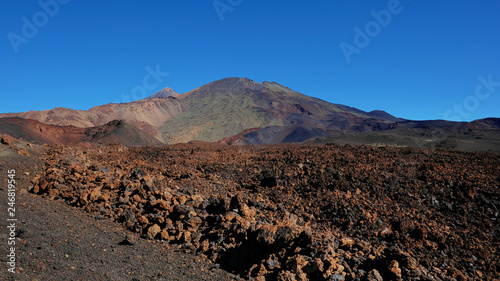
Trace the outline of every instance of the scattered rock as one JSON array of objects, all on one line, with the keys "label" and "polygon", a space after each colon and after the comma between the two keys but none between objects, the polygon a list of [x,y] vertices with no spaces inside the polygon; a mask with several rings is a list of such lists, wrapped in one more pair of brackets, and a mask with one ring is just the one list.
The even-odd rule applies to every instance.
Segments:
[{"label": "scattered rock", "polygon": [[161,228],[156,224],[155,224],[149,228],[147,232],[147,238],[152,240],[153,239],[155,238],[157,234],[161,232]]},{"label": "scattered rock", "polygon": [[135,244],[135,243],[130,240],[129,238],[126,238],[124,239],[117,244],[120,245],[124,245],[131,246]]},{"label": "scattered rock", "polygon": [[379,272],[375,269],[374,269],[369,272],[366,280],[369,281],[383,281],[383,279]]},{"label": "scattered rock", "polygon": [[402,276],[401,273],[401,269],[399,267],[399,263],[397,261],[393,260],[392,260],[389,266],[389,271],[393,273],[393,274],[399,278],[403,277]]},{"label": "scattered rock", "polygon": [[297,281],[296,276],[295,274],[289,271],[283,271],[279,273],[277,280],[280,281]]},{"label": "scattered rock", "polygon": [[[491,279],[496,274],[489,266],[494,258],[495,244],[489,232],[499,230],[494,222],[498,216],[493,198],[498,195],[500,157],[490,154],[468,154],[444,151],[429,152],[415,149],[383,147],[301,147],[297,146],[277,148],[202,149],[192,154],[181,145],[161,148],[131,148],[121,152],[103,147],[98,151],[88,149],[80,154],[57,147],[46,155],[46,164],[40,174],[34,176],[29,192],[46,196],[84,209],[95,217],[113,219],[150,239],[160,239],[220,264],[223,269],[231,271],[237,276],[284,280],[338,280],[351,279],[381,280],[382,276],[394,279],[413,278],[445,279],[478,276]],[[474,268],[466,267],[468,257],[473,257]]]},{"label": "scattered rock", "polygon": [[8,146],[13,147],[14,143],[14,138],[9,135],[5,134],[1,134],[3,135],[0,135],[0,143]]},{"label": "scattered rock", "polygon": [[339,274],[336,274],[331,277],[331,281],[341,281],[345,280],[345,277],[343,275]]},{"label": "scattered rock", "polygon": [[24,149],[20,149],[16,152],[21,155],[28,156],[28,157],[30,156],[29,152]]}]

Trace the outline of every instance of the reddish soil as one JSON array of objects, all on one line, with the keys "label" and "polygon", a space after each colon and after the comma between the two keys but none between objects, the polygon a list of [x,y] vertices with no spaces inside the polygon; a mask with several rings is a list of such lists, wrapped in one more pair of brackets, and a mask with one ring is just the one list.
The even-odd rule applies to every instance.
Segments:
[{"label": "reddish soil", "polygon": [[39,121],[17,117],[10,117],[6,118],[0,118],[0,135],[12,138],[12,136],[18,139],[22,139],[33,144],[44,144],[49,143],[63,145],[81,145],[88,146],[93,144],[120,143],[127,146],[148,146],[161,145],[162,143],[145,132],[135,127],[136,126],[140,127],[140,124],[130,125],[126,121],[114,120],[100,126],[85,128],[81,128],[73,126],[59,126],[40,123]]},{"label": "reddish soil", "polygon": [[[481,279],[494,280],[499,276],[499,218],[500,155],[491,153],[475,153],[390,147],[352,146],[261,146],[229,147],[201,144],[149,148],[131,148],[115,145],[92,148],[53,146],[47,148],[40,171],[32,180],[29,193],[43,195],[29,200],[55,200],[53,206],[63,207],[62,202],[85,211],[94,219],[78,222],[119,236],[109,249],[121,250],[116,241],[123,240],[122,230],[109,221],[116,222],[143,237],[135,240],[145,244],[164,245],[183,250],[236,276],[256,280],[471,280]],[[108,262],[111,273],[127,264],[118,251],[116,261]],[[78,216],[69,212],[54,215],[62,221]],[[139,274],[138,280],[155,279],[155,275]],[[56,242],[69,252],[75,245]],[[168,262],[152,262],[156,268],[168,266]],[[78,267],[83,272],[90,272],[91,264]],[[193,272],[188,267],[178,268],[182,273]],[[145,249],[140,256],[150,256],[154,253]],[[61,271],[71,272],[62,260]],[[97,251],[85,247],[91,256]]]}]

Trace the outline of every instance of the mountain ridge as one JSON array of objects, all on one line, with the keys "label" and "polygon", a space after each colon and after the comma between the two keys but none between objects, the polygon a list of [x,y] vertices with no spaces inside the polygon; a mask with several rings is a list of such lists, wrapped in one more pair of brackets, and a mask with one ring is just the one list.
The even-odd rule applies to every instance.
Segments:
[{"label": "mountain ridge", "polygon": [[[320,99],[302,94],[275,82],[269,82],[257,83],[247,78],[230,77],[212,82],[180,96],[187,109],[180,114],[168,120],[159,127],[167,143],[185,142],[191,139],[214,142],[226,137],[230,137],[250,128],[264,128],[274,126],[283,131],[290,126],[306,126],[317,127],[317,132],[322,131],[320,135],[332,133],[350,127],[356,127],[355,130],[369,130],[376,126],[369,123],[374,120],[383,123],[389,121],[369,116],[363,111],[345,106],[333,104]],[[364,120],[371,120],[365,123]]]},{"label": "mountain ridge", "polygon": [[[378,110],[367,112],[350,106],[328,102],[321,99],[302,94],[278,83],[265,81],[259,84],[248,78],[230,77],[211,82],[180,95],[170,88],[166,87],[144,99],[127,103],[112,103],[93,107],[88,110],[76,110],[58,107],[50,110],[0,114],[0,118],[15,117],[38,121],[43,124],[59,126],[73,126],[77,128],[87,128],[103,126],[115,120],[123,120],[124,124],[130,125],[165,144],[186,143],[192,141],[221,142],[244,144],[265,144],[295,142],[301,142],[317,138],[326,138],[345,134],[394,130],[496,130],[500,128],[500,119],[490,118],[461,123],[441,120],[414,121],[396,117],[384,111]],[[118,138],[118,142],[123,142],[125,138]],[[125,131],[135,131],[127,127]],[[0,132],[5,131],[1,126]]]}]

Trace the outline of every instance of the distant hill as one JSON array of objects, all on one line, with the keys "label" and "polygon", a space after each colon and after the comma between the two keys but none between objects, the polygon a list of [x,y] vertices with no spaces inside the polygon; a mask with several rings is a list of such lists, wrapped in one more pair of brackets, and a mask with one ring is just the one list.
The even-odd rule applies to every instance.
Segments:
[{"label": "distant hill", "polygon": [[85,129],[85,137],[83,141],[102,144],[108,144],[119,143],[129,147],[150,146],[156,146],[163,145],[163,143],[125,121],[119,120],[114,120],[102,126],[93,127]]},{"label": "distant hill", "polygon": [[405,121],[405,119],[399,118],[396,117],[384,111],[380,110],[375,110],[368,112],[367,115],[375,118],[379,118],[385,120],[393,122],[400,122]]},{"label": "distant hill", "polygon": [[467,151],[474,151],[493,152],[500,153],[500,118],[488,118],[467,122],[453,122],[440,120],[418,121],[411,121],[403,123],[396,123],[394,127],[388,130],[359,133],[349,133],[308,140],[304,143],[313,144],[339,144],[389,146],[396,146],[413,147],[429,149],[449,149]]},{"label": "distant hill", "polygon": [[18,117],[35,120],[45,124],[64,126],[73,126],[81,128],[85,128],[104,125],[114,120],[123,120],[152,136],[158,140],[163,141],[161,133],[157,129],[157,127],[173,116],[179,114],[182,110],[182,105],[177,99],[171,97],[167,98],[163,98],[145,99],[128,103],[115,104],[113,103],[94,107],[88,110],[76,110],[65,108],[55,108],[50,110],[38,111],[31,111],[20,113],[12,113],[0,114],[0,118],[7,117]]},{"label": "distant hill", "polygon": [[101,126],[97,126],[89,128],[81,128],[73,126],[60,126],[40,123],[39,121],[17,117],[7,117],[5,118],[0,118],[0,133],[5,133],[15,138],[20,139],[37,144],[43,144],[48,143],[68,145],[74,145],[86,143],[103,144],[119,143],[129,147],[162,145],[162,143],[151,136],[124,121],[115,120]]}]

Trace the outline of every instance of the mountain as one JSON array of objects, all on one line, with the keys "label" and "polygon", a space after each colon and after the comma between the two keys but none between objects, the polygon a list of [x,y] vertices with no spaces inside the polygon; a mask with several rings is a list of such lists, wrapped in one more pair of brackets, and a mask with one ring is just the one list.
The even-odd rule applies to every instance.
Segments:
[{"label": "mountain", "polygon": [[172,97],[160,98],[145,99],[128,103],[115,104],[113,103],[94,107],[88,110],[76,110],[65,108],[55,108],[51,110],[37,111],[32,111],[21,113],[10,113],[0,114],[0,118],[9,117],[18,117],[35,120],[45,124],[61,126],[73,126],[81,128],[85,128],[104,125],[114,120],[123,120],[152,136],[163,143],[162,135],[156,128],[174,115],[179,114],[182,110],[182,106],[178,100]]},{"label": "mountain", "polygon": [[[50,110],[0,114],[0,118],[17,117],[25,119],[25,124],[17,119],[17,130],[28,133],[30,137],[46,142],[64,142],[73,143],[78,141],[105,142],[119,142],[128,145],[143,144],[147,145],[185,143],[192,141],[217,142],[232,144],[266,144],[302,142],[318,139],[328,140],[333,137],[364,133],[363,138],[355,141],[364,141],[375,133],[390,131],[397,135],[403,136],[403,143],[409,143],[406,139],[416,136],[426,143],[429,132],[454,132],[467,133],[467,131],[490,130],[498,131],[500,127],[499,119],[493,118],[478,120],[471,122],[456,122],[439,120],[416,121],[399,118],[380,110],[366,112],[346,105],[336,104],[302,94],[275,82],[266,82],[258,83],[246,78],[231,77],[215,81],[180,95],[170,88],[166,88],[144,99],[128,103],[102,105],[86,110],[76,110],[64,108],[57,108]],[[12,121],[3,120],[0,124],[0,132],[12,132]],[[87,139],[80,138],[80,129],[87,133]],[[47,130],[57,132],[54,136],[46,136]],[[44,130],[39,132],[32,128],[36,125]],[[386,135],[374,138],[386,140]],[[56,126],[44,128],[39,124]]]},{"label": "mountain", "polygon": [[[324,136],[343,131],[369,131],[388,127],[391,122],[387,120],[372,117],[360,110],[334,104],[296,92],[275,82],[256,83],[246,78],[226,78],[208,84],[177,97],[184,106],[183,112],[171,118],[158,128],[163,135],[166,143],[186,142],[190,140],[215,141],[235,135],[247,129],[258,128],[263,130],[251,132],[255,134],[261,134],[258,143],[277,143],[285,141],[301,141],[308,138]],[[282,136],[280,137],[265,137],[269,134]]]},{"label": "mountain", "polygon": [[126,146],[134,147],[139,146],[149,146],[162,145],[162,143],[151,136],[124,121],[115,120],[103,125],[86,128],[81,128],[73,126],[60,126],[40,123],[39,121],[17,117],[7,117],[5,118],[0,118],[0,133],[7,134],[15,138],[20,139],[37,144],[42,144],[49,143],[67,145],[74,145],[88,143],[103,144],[120,143]]},{"label": "mountain", "polygon": [[158,98],[175,97],[179,95],[179,94],[172,89],[167,87],[163,89],[152,95],[146,98],[149,99],[154,98]]}]

